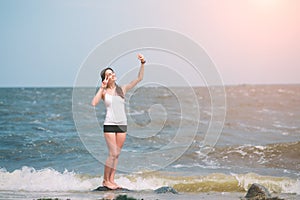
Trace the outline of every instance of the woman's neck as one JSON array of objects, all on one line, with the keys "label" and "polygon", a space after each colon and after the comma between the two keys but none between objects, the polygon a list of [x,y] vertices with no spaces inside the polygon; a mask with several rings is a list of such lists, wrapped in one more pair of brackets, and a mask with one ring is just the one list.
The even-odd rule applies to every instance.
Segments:
[{"label": "woman's neck", "polygon": [[109,85],[108,84],[107,88],[112,89],[116,88],[116,84],[114,83],[113,83]]}]

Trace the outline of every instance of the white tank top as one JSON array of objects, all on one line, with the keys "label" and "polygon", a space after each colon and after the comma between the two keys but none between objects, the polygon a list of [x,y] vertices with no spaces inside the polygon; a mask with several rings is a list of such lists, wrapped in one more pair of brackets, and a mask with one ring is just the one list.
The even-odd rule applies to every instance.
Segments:
[{"label": "white tank top", "polygon": [[115,95],[111,95],[107,93],[105,95],[104,101],[106,108],[106,117],[104,123],[104,125],[127,125],[127,119],[125,111],[125,101],[122,97]]}]

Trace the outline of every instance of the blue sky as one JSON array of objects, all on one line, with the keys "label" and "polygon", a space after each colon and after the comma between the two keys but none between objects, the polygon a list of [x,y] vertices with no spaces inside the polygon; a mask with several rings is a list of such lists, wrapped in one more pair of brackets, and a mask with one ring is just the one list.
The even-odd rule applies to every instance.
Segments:
[{"label": "blue sky", "polygon": [[294,0],[250,0],[246,1],[236,0],[219,1],[215,0],[196,1],[169,0],[161,1],[156,0],[146,1],[126,0],[120,1],[88,0],[0,0],[0,87],[41,87],[72,86],[82,63],[93,49],[108,38],[119,33],[137,28],[150,27],[156,27],[174,30],[187,36],[202,46],[215,64],[225,84],[265,84],[288,83],[300,83],[300,60],[299,56],[300,48],[300,16],[297,12],[300,8],[300,1]]}]

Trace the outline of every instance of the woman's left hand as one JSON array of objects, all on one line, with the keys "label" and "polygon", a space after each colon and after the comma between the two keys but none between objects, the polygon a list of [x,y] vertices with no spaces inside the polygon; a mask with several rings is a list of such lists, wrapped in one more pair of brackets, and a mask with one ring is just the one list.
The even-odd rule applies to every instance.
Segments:
[{"label": "woman's left hand", "polygon": [[143,62],[145,61],[143,60],[145,60],[143,55],[139,53],[137,56],[140,61]]}]

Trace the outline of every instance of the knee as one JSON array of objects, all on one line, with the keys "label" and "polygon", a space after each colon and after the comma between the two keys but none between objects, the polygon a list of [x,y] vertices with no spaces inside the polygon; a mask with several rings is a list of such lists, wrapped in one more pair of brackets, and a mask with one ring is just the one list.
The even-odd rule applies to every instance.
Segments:
[{"label": "knee", "polygon": [[118,158],[120,154],[121,153],[116,152],[114,153],[110,153],[109,157],[113,160],[119,159]]}]

